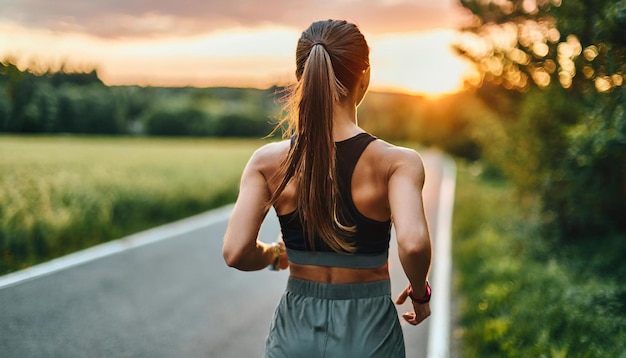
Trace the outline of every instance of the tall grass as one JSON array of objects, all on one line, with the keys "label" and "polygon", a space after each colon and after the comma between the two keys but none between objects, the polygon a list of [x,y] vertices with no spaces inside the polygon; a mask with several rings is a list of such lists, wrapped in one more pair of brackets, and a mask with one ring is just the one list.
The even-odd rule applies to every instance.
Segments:
[{"label": "tall grass", "polygon": [[59,137],[0,137],[0,274],[25,267],[61,255],[153,226],[191,215],[233,201],[237,194],[240,175],[247,160],[253,151],[263,143],[259,140],[208,140]]},{"label": "tall grass", "polygon": [[480,166],[459,165],[454,224],[454,242],[455,284],[460,307],[460,328],[455,332],[461,342],[460,351],[462,357],[626,357],[626,290],[623,286],[626,268],[622,258],[626,248],[624,237],[617,236],[610,240],[611,246],[601,247],[593,243],[565,246],[549,239],[550,235],[541,229],[542,218],[535,199],[518,197],[510,186],[503,182],[480,174]]}]

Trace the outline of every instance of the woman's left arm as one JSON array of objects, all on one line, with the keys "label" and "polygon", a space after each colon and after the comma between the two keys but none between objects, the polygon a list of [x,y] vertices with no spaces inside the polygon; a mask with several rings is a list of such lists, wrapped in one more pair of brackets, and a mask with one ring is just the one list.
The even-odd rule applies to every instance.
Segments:
[{"label": "woman's left arm", "polygon": [[[267,213],[266,204],[269,198],[270,194],[266,180],[261,170],[264,157],[262,147],[250,159],[242,175],[239,195],[232,212],[224,238],[223,249],[223,258],[229,266],[245,271],[260,270],[275,262],[277,257],[275,249],[272,245],[261,242],[257,240],[260,228]],[[280,251],[284,251],[283,245]]]}]

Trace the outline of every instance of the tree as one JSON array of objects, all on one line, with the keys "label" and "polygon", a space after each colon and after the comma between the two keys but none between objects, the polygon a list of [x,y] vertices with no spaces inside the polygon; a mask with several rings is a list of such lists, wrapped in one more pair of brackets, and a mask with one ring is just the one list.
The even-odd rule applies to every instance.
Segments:
[{"label": "tree", "polygon": [[201,110],[189,107],[177,108],[173,107],[169,108],[164,108],[158,107],[145,116],[145,127],[148,134],[166,136],[204,136],[212,134],[212,129],[207,115]]},{"label": "tree", "polygon": [[533,192],[542,198],[544,210],[564,239],[598,237],[616,230],[626,230],[623,214],[626,210],[626,95],[624,85],[626,70],[626,0],[461,0],[461,4],[473,13],[473,21],[466,29],[458,47],[459,51],[476,65],[478,76],[473,82],[479,95],[488,101],[500,119],[486,121],[476,135],[482,146],[484,155],[516,183],[522,192]]},{"label": "tree", "polygon": [[252,137],[261,138],[272,132],[272,125],[262,117],[255,117],[242,113],[229,113],[231,114],[226,114],[216,119],[215,132],[215,136],[226,137]]}]

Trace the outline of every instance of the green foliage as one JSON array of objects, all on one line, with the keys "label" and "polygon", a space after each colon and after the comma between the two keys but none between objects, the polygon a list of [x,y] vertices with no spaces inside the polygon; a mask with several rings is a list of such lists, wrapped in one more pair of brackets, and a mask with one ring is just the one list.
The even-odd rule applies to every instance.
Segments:
[{"label": "green foliage", "polygon": [[21,70],[10,60],[0,61],[0,132],[25,133],[76,133],[99,134],[147,134],[165,136],[201,136],[264,137],[273,129],[268,121],[280,111],[274,100],[275,88],[266,90],[227,88],[144,88],[133,86],[109,87],[100,81],[95,70],[83,73],[51,72],[35,73],[30,70]]},{"label": "green foliage", "polygon": [[571,102],[566,90],[556,86],[551,86],[545,89],[531,89],[511,108],[516,108],[513,118],[503,118],[497,113],[483,117],[472,133],[474,139],[481,144],[483,156],[515,183],[518,190],[525,193],[533,193],[542,198],[545,214],[553,218],[551,226],[555,233],[568,241],[592,237],[596,238],[624,228],[623,214],[626,210],[626,127],[622,104],[598,108],[595,113],[587,111],[584,102]]},{"label": "green foliage", "polygon": [[460,353],[467,357],[618,357],[626,355],[626,290],[621,279],[626,273],[621,257],[626,247],[626,239],[622,234],[607,237],[605,250],[598,250],[598,241],[580,246],[562,246],[556,253],[540,239],[544,235],[541,223],[545,219],[534,199],[516,196],[513,188],[504,182],[485,179],[478,163],[470,165],[459,163],[453,232],[454,237],[455,287],[464,294],[460,300],[460,326],[454,334],[461,339]]},{"label": "green foliage", "polygon": [[188,216],[231,202],[236,198],[240,176],[244,165],[251,154],[263,142],[234,140],[195,140],[58,137],[3,137],[0,141],[0,213],[0,274],[21,268],[112,239]]},{"label": "green foliage", "polygon": [[566,241],[607,237],[614,233],[626,230],[623,214],[626,210],[626,90],[624,86],[626,69],[626,38],[623,30],[626,17],[626,1],[601,0],[529,1],[518,0],[506,2],[463,0],[462,4],[473,12],[476,20],[467,32],[472,41],[460,45],[461,52],[475,62],[481,74],[483,87],[477,91],[494,110],[473,133],[487,158],[517,185],[518,190],[541,197],[544,211],[554,233]]},{"label": "green foliage", "polygon": [[4,82],[7,96],[3,96],[2,102],[7,104],[6,117],[1,123],[0,131],[27,133],[48,133],[63,132],[117,134],[125,131],[125,125],[123,115],[124,107],[120,105],[120,97],[111,95],[107,89],[97,78],[94,71],[86,74],[71,74],[37,75],[30,72],[22,72],[14,65],[9,63],[5,65],[4,78],[0,75],[0,83]]},{"label": "green foliage", "polygon": [[263,122],[256,118],[241,114],[228,114],[218,119],[215,124],[215,135],[221,137],[255,137],[259,138],[267,135],[272,131],[273,127],[269,122],[270,121]]},{"label": "green foliage", "polygon": [[146,133],[151,135],[172,136],[205,136],[213,133],[211,126],[210,120],[206,114],[200,110],[193,108],[184,108],[180,109],[170,108],[163,108],[165,109],[155,110],[151,113],[147,114],[144,120]]}]

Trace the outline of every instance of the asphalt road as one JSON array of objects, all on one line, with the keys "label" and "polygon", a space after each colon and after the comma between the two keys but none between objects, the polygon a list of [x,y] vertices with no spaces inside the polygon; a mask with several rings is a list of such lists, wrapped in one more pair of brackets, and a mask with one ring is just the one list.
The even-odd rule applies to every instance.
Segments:
[{"label": "asphalt road", "polygon": [[[274,309],[284,289],[288,273],[265,270],[254,272],[242,272],[226,267],[221,256],[222,239],[227,221],[223,221],[168,239],[117,253],[70,268],[0,289],[0,357],[235,357],[260,357]],[[428,154],[424,156],[427,167],[425,199],[432,238],[437,234],[435,227],[441,170],[440,156]],[[403,324],[408,357],[426,357],[428,321],[416,327]],[[398,260],[395,242],[392,238],[390,261],[393,296],[397,295],[407,282]],[[270,212],[261,232],[261,241],[272,242],[278,234],[278,222]],[[406,304],[397,308],[401,314],[410,307]]]}]

